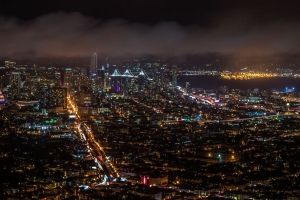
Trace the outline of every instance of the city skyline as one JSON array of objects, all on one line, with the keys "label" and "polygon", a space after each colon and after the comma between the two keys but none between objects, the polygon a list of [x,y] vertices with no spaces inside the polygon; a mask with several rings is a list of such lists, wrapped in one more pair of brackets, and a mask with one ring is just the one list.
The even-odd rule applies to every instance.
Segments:
[{"label": "city skyline", "polygon": [[0,199],[103,200],[119,199],[134,200],[224,199],[241,200],[245,199],[258,200],[269,199],[300,200],[300,86],[300,19],[299,4],[296,0],[280,1],[274,0],[230,1],[218,0],[200,1],[112,0],[107,1],[91,0],[80,2],[67,0],[39,1],[12,0],[0,2]]},{"label": "city skyline", "polygon": [[[123,66],[128,60],[117,68],[113,64],[109,74],[108,58],[106,64],[91,77],[88,73],[90,65],[85,67],[63,68],[23,65],[11,60],[5,62],[4,75],[0,76],[2,85],[0,111],[0,142],[3,147],[0,152],[1,199],[22,198],[26,196],[33,199],[49,198],[56,199],[77,199],[98,198],[115,199],[119,198],[136,199],[213,199],[223,197],[231,199],[242,198],[259,199],[263,198],[290,199],[298,200],[300,192],[298,188],[300,164],[295,161],[299,156],[300,94],[297,87],[299,83],[299,70],[281,69],[264,73],[239,72],[204,70],[188,70],[176,65],[166,65],[155,60],[142,63],[138,62],[128,68]],[[267,87],[278,87],[277,91]]]}]

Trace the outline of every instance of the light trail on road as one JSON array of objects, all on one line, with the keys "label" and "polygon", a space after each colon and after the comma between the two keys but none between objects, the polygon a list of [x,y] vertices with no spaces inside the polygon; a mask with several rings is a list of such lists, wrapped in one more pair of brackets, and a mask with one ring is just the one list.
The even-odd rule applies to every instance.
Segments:
[{"label": "light trail on road", "polygon": [[[94,161],[99,169],[100,170],[104,171],[106,175],[106,177],[111,177],[109,176],[113,175],[113,177],[119,177],[119,174],[118,174],[116,169],[108,159],[108,158],[100,145],[95,139],[94,135],[90,129],[86,124],[79,121],[81,117],[79,115],[76,110],[76,106],[75,105],[71,100],[69,96],[68,97],[68,102],[71,107],[72,112],[74,112],[78,120],[78,131],[81,139],[86,142],[87,147],[90,149],[90,154],[91,152],[92,157],[94,157]],[[108,179],[104,178],[104,181],[101,183],[96,185],[106,185],[108,180]],[[104,161],[100,160],[99,156],[100,156],[106,160],[108,164],[106,166],[105,161]],[[99,148],[99,150],[94,148],[96,147],[95,146]]]}]

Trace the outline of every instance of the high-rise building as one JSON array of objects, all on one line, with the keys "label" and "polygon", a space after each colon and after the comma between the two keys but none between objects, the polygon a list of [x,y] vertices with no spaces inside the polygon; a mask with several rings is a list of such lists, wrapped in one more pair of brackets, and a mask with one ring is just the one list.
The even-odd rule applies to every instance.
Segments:
[{"label": "high-rise building", "polygon": [[97,54],[95,53],[93,53],[91,57],[90,73],[91,78],[93,75],[94,74],[98,73],[97,72]]},{"label": "high-rise building", "polygon": [[104,87],[105,81],[105,70],[103,65],[102,68],[101,67],[98,73],[99,77],[98,77],[100,80],[100,87],[103,91]]},{"label": "high-rise building", "polygon": [[50,87],[50,85],[41,85],[39,86],[38,95],[40,106],[41,108],[52,107],[58,107],[67,108],[67,88],[65,87]]},{"label": "high-rise building", "polygon": [[104,75],[104,88],[106,89],[110,89],[111,87],[111,80],[109,72],[110,74],[110,72],[108,60],[108,58],[106,58],[106,65]]},{"label": "high-rise building", "polygon": [[31,87],[32,83],[31,78],[31,74],[29,73],[21,73],[21,82],[20,91],[20,95],[23,100],[28,99],[31,94]]},{"label": "high-rise building", "polygon": [[50,86],[45,84],[42,84],[38,86],[38,91],[37,91],[39,103],[39,106],[42,108],[46,108],[49,104],[49,90]]},{"label": "high-rise building", "polygon": [[104,89],[110,89],[111,87],[111,77],[110,79],[109,71],[105,70],[104,75]]},{"label": "high-rise building", "polygon": [[96,92],[98,88],[97,89],[96,78],[94,75],[90,80],[90,85],[93,93],[95,93]]},{"label": "high-rise building", "polygon": [[156,84],[160,86],[163,85],[167,84],[168,83],[168,79],[166,78],[166,74],[165,67],[161,66],[162,67],[158,67],[156,70],[154,75],[153,76],[154,81],[155,79]]},{"label": "high-rise building", "polygon": [[10,76],[10,81],[9,79],[10,85],[8,93],[10,99],[14,99],[14,98],[19,96],[20,95],[21,81],[21,76],[20,72],[12,72]]},{"label": "high-rise building", "polygon": [[52,87],[54,88],[50,88],[49,97],[49,106],[54,107],[60,107],[67,108],[67,88],[61,87]]},{"label": "high-rise building", "polygon": [[64,85],[68,87],[72,86],[73,76],[73,72],[72,68],[66,68],[65,70],[64,81]]}]

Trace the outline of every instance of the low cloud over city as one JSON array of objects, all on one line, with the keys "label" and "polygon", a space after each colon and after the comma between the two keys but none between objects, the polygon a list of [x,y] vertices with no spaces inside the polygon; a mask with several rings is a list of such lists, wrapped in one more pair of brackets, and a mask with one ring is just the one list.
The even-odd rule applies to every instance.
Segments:
[{"label": "low cloud over city", "polygon": [[92,51],[101,54],[118,56],[129,55],[148,55],[179,56],[189,54],[196,54],[215,53],[241,55],[269,55],[275,53],[298,53],[300,44],[300,32],[299,21],[294,21],[282,19],[265,21],[256,17],[251,13],[228,13],[211,18],[211,23],[207,26],[191,25],[181,25],[176,22],[168,21],[164,21],[155,24],[135,23],[120,19],[100,20],[77,13],[56,12],[58,13],[47,14],[30,20],[24,21],[11,17],[0,17],[0,56],[5,57],[15,56],[22,57],[81,57],[89,55]]}]

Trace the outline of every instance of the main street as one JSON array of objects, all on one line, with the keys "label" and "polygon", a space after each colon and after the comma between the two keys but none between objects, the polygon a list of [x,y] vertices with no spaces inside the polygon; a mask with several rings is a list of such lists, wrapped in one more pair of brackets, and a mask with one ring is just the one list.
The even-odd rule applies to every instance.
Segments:
[{"label": "main street", "polygon": [[99,183],[99,185],[103,185],[108,183],[109,182],[113,181],[114,178],[119,177],[119,175],[116,170],[116,169],[110,161],[103,149],[100,145],[96,140],[93,133],[86,123],[85,123],[81,121],[81,117],[78,113],[75,105],[72,101],[68,95],[68,105],[70,105],[70,111],[74,114],[76,115],[76,120],[78,124],[78,128],[77,126],[79,136],[82,140],[86,142],[86,144],[90,151],[92,156],[93,156],[94,160],[97,165],[99,171],[104,171],[104,178],[102,183]]}]

